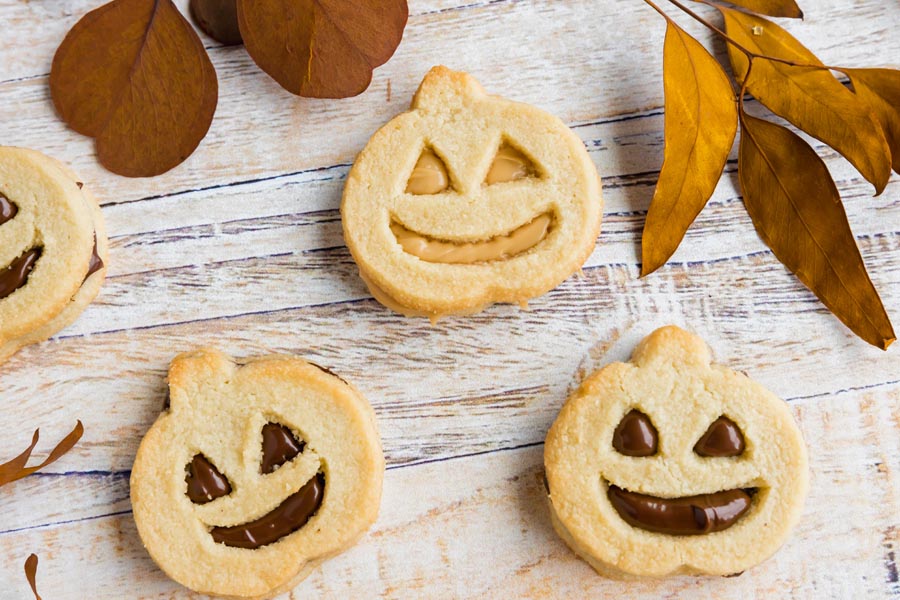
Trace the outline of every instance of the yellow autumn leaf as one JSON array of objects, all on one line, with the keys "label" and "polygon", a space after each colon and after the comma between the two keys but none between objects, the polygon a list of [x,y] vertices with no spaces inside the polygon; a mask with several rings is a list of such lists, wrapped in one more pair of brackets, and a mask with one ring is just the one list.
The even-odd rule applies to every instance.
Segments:
[{"label": "yellow autumn leaf", "polygon": [[794,0],[729,0],[731,4],[742,7],[757,13],[776,17],[799,18],[803,18],[803,12]]},{"label": "yellow autumn leaf", "polygon": [[881,125],[891,150],[893,170],[900,175],[900,70],[877,68],[868,69],[844,69],[843,72],[849,76],[859,98],[870,107]]},{"label": "yellow autumn leaf", "polygon": [[[828,70],[811,67],[798,67],[758,58],[753,60],[753,67],[747,83],[747,90],[764,105],[802,130],[824,142],[846,157],[875,188],[877,195],[881,193],[889,180],[891,169],[890,150],[881,127],[870,110],[856,95],[841,84]],[[822,65],[819,59],[783,28],[766,19],[723,7],[718,7],[724,16],[727,34],[750,51],[805,64]],[[745,54],[729,44],[729,54],[736,79],[742,82],[748,70],[749,60]]]},{"label": "yellow autumn leaf", "polygon": [[886,349],[896,338],[888,315],[868,274],[851,230],[837,189],[823,161],[803,139],[784,127],[743,114],[739,156],[740,181],[745,205],[760,236],[779,260],[816,294],[826,307],[856,334],[871,344]]},{"label": "yellow autumn leaf", "polygon": [[719,64],[702,45],[670,21],[668,25],[664,49],[665,131],[664,162],[654,196],[646,219],[642,240],[642,276],[651,273],[663,265],[676,250],[687,230],[713,193],[720,178],[735,138],[737,126],[737,111],[735,97],[731,84]]}]

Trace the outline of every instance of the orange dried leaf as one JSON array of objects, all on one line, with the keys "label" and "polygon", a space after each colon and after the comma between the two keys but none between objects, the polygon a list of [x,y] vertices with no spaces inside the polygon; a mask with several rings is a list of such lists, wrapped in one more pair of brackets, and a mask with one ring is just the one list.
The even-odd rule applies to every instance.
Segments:
[{"label": "orange dried leaf", "polygon": [[746,207],[760,236],[779,260],[816,294],[832,313],[860,337],[885,350],[896,338],[888,315],[869,277],[852,233],[837,189],[823,161],[803,139],[784,127],[743,114],[739,158],[740,181]]},{"label": "orange dried leaf", "polygon": [[50,77],[51,97],[61,117],[76,131],[95,138],[99,160],[108,170],[130,177],[154,176],[168,171],[182,162],[194,151],[209,129],[217,103],[218,86],[215,71],[198,36],[170,0],[115,0],[83,16],[67,35],[54,57]]},{"label": "orange dried leaf", "polygon": [[850,77],[857,94],[872,110],[882,127],[891,150],[893,170],[900,175],[900,70],[877,68],[868,69],[845,69],[844,72]]},{"label": "orange dried leaf", "polygon": [[[843,86],[828,70],[812,67],[798,67],[758,58],[754,59],[752,72],[747,83],[747,90],[773,112],[786,119],[800,129],[828,144],[848,159],[880,194],[889,180],[891,170],[890,151],[882,129],[867,106],[852,92]],[[818,58],[786,31],[771,21],[735,10],[719,7],[724,16],[727,33],[746,48],[757,53],[811,65],[822,65]],[[746,55],[729,44],[729,55],[736,78],[742,82],[748,70],[749,62]]]},{"label": "orange dried leaf", "polygon": [[25,467],[30,456],[39,439],[39,430],[35,430],[31,445],[21,454],[9,462],[0,465],[0,486],[7,484],[25,477],[53,463],[73,448],[83,435],[84,429],[80,419],[73,430],[55,447],[41,464],[31,467]]},{"label": "orange dried leaf", "polygon": [[721,176],[736,134],[738,117],[734,93],[729,80],[718,63],[701,44],[673,23],[669,21],[664,48],[665,125],[665,158],[655,193],[646,219],[642,240],[642,275],[647,275],[662,266],[676,250],[687,230],[710,198]]},{"label": "orange dried leaf", "polygon": [[41,596],[37,593],[36,577],[38,562],[38,558],[36,554],[32,554],[25,560],[24,569],[27,581],[29,583],[36,600],[41,600]]},{"label": "orange dried leaf", "polygon": [[374,68],[386,63],[399,45],[408,17],[407,0],[237,0],[238,22],[246,49],[259,67],[290,92],[304,97],[327,98],[344,98],[360,94],[369,86]]},{"label": "orange dried leaf", "polygon": [[794,0],[728,0],[729,3],[735,5],[745,8],[759,14],[763,14],[774,17],[799,18],[803,18],[803,12]]}]

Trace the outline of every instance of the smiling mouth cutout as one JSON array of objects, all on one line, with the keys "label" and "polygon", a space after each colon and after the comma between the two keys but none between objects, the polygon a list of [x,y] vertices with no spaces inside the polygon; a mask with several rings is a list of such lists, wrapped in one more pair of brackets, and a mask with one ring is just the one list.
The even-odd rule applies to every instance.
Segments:
[{"label": "smiling mouth cutout", "polygon": [[426,262],[449,264],[469,264],[490,262],[512,258],[533,248],[546,238],[552,222],[551,213],[544,213],[507,234],[496,236],[484,241],[461,243],[443,240],[412,231],[394,220],[391,224],[391,229],[404,251]]},{"label": "smiling mouth cutout", "polygon": [[[225,527],[212,527],[209,532],[215,542],[231,547],[254,549],[276,542],[303,527],[319,509],[323,501],[325,486],[325,476],[320,472],[295,493],[289,496],[277,507],[262,517],[240,525]],[[196,454],[188,465],[186,478],[187,496],[194,504],[203,505],[233,493],[229,480],[202,454]],[[260,465],[260,474],[269,474],[300,455],[306,446],[305,442],[296,438],[289,428],[281,424],[269,423],[262,428],[262,459]]]},{"label": "smiling mouth cutout", "polygon": [[654,532],[678,536],[699,535],[723,531],[735,524],[750,508],[753,496],[756,492],[756,488],[736,489],[687,497],[667,499],[631,492],[610,484],[607,495],[611,503],[621,518],[632,526]]},{"label": "smiling mouth cutout", "polygon": [[281,505],[262,517],[246,524],[230,527],[215,527],[209,533],[217,543],[222,543],[227,546],[248,549],[255,549],[273,543],[303,527],[318,510],[323,500],[325,484],[324,475],[320,473],[306,484],[297,492],[284,500]]}]

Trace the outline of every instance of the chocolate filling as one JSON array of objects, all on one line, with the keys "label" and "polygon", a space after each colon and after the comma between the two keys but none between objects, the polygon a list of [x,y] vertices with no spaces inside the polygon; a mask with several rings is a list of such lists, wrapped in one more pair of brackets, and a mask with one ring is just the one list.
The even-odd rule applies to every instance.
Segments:
[{"label": "chocolate filling", "polygon": [[621,454],[633,457],[643,457],[656,455],[658,446],[658,433],[647,415],[637,410],[632,410],[622,418],[613,435],[613,447]]},{"label": "chocolate filling", "polygon": [[694,447],[694,451],[699,455],[705,457],[729,457],[741,455],[745,448],[745,442],[742,433],[736,424],[727,417],[721,416],[714,422],[710,426]]},{"label": "chocolate filling", "polygon": [[320,473],[295,493],[290,496],[280,505],[272,511],[260,518],[247,524],[230,527],[216,527],[209,531],[214,540],[227,546],[248,549],[255,549],[273,543],[303,527],[321,506],[324,497],[325,479],[324,474]]},{"label": "chocolate filling", "polygon": [[43,248],[34,248],[26,252],[16,259],[4,270],[0,272],[0,299],[8,297],[14,292],[26,284],[29,276],[41,254]]},{"label": "chocolate filling", "polygon": [[226,477],[220,473],[217,468],[201,454],[196,454],[188,466],[188,472],[186,476],[187,490],[187,495],[193,503],[202,505],[231,493],[232,489]]},{"label": "chocolate filling", "polygon": [[631,525],[645,530],[677,536],[706,534],[726,530],[747,512],[751,504],[751,495],[757,490],[753,489],[744,490],[738,489],[687,497],[668,499],[630,492],[610,484],[607,495],[611,503],[621,518]]},{"label": "chocolate filling", "polygon": [[297,440],[289,428],[281,424],[269,423],[264,426],[262,431],[263,437],[263,455],[261,463],[261,472],[265,474],[272,473],[277,468],[291,460],[301,453],[305,445],[303,441]]},{"label": "chocolate filling", "polygon": [[349,383],[347,381],[330,369],[322,366],[318,364],[308,361],[311,365],[328,374],[340,380],[345,383]]},{"label": "chocolate filling", "polygon": [[100,270],[104,267],[104,263],[99,255],[98,250],[96,231],[94,234],[94,240],[92,252],[88,270],[84,280],[85,281],[93,274]]},{"label": "chocolate filling", "polygon": [[15,217],[18,211],[18,207],[7,198],[4,194],[0,193],[0,226]]},{"label": "chocolate filling", "polygon": [[[25,253],[9,265],[6,270],[0,273],[0,299],[5,298],[27,283],[27,279],[41,253],[42,248],[35,248]],[[11,220],[18,214],[18,207],[0,191],[0,226]],[[93,233],[93,247],[88,269],[84,281],[104,267],[104,262],[99,255],[96,232]],[[76,182],[80,189],[84,185],[80,182]]]}]

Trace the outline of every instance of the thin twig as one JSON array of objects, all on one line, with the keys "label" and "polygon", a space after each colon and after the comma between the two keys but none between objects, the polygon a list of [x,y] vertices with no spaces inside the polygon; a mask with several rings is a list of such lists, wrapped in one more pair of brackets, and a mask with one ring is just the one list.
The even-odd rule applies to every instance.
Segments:
[{"label": "thin twig", "polygon": [[[702,17],[678,0],[668,0],[681,10],[706,27],[711,30],[737,49],[746,55],[750,59],[757,58],[780,63],[793,67],[818,69],[823,70],[831,70],[843,72],[843,68],[820,64],[804,63],[782,58],[758,53],[748,49],[723,31]],[[718,8],[717,5],[709,0],[696,0],[711,7]],[[658,12],[663,13],[658,7],[654,6]],[[664,15],[667,20],[672,21],[669,17]]]},{"label": "thin twig", "polygon": [[667,22],[672,22],[671,18],[657,5],[653,1],[649,0],[643,0],[660,14]]}]

